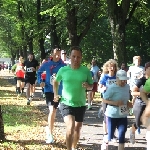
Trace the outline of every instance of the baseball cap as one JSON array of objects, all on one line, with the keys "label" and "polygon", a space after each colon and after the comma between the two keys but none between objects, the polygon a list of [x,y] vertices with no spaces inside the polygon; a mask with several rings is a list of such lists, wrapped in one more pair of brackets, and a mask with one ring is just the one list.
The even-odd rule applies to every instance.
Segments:
[{"label": "baseball cap", "polygon": [[121,80],[128,80],[130,78],[128,77],[127,76],[127,72],[123,70],[118,70],[116,74],[116,77],[118,77],[120,81]]}]

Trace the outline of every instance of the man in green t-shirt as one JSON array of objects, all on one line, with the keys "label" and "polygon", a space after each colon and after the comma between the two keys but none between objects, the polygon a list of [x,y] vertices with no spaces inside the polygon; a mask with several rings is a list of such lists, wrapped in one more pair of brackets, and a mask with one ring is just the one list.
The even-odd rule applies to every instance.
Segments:
[{"label": "man in green t-shirt", "polygon": [[150,93],[150,62],[149,62],[145,64],[145,72],[147,73],[145,73],[149,79],[148,79],[143,87],[140,91],[140,95],[142,99],[146,104],[147,105],[145,109],[145,110],[142,115],[141,120],[144,126],[145,125],[147,128],[146,138],[147,142],[147,150],[149,150],[150,148],[150,100],[149,100],[147,95]]},{"label": "man in green t-shirt", "polygon": [[91,73],[87,67],[81,65],[82,56],[82,52],[80,48],[76,46],[71,48],[71,55],[70,53],[71,64],[68,66],[62,67],[58,72],[54,81],[53,89],[54,91],[54,101],[56,102],[58,101],[60,97],[58,94],[58,90],[59,82],[63,81],[62,82],[63,86],[61,99],[60,102],[60,110],[65,122],[67,130],[66,131],[66,140],[67,150],[74,150],[79,140],[80,136],[80,132],[86,108],[85,103],[86,105],[86,89],[92,90],[93,86],[93,82]]}]

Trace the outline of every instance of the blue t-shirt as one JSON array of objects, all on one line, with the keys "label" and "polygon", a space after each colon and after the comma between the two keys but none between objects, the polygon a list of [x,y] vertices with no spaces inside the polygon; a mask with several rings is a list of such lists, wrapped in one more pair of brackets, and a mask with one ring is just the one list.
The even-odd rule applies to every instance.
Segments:
[{"label": "blue t-shirt", "polygon": [[93,66],[91,69],[91,70],[93,73],[93,80],[94,82],[98,82],[98,77],[99,67],[97,66]]},{"label": "blue t-shirt", "polygon": [[[41,78],[41,74],[45,71],[46,71],[46,75],[45,84],[44,91],[47,92],[52,92],[53,94],[53,81],[54,79],[53,74],[57,74],[58,70],[62,67],[66,66],[67,65],[63,63],[62,60],[57,61],[59,62],[54,62],[53,60],[49,60],[48,62],[43,63],[41,67],[39,69],[37,73],[37,77],[39,85],[42,81]],[[60,83],[58,92],[59,94],[60,96],[62,92],[62,83]]]},{"label": "blue t-shirt", "polygon": [[109,105],[108,104],[106,110],[105,115],[112,118],[123,118],[127,117],[128,113],[127,104],[128,101],[130,96],[129,92],[130,88],[128,84],[127,84],[123,87],[119,86],[114,83],[115,84],[110,85],[106,91],[103,96],[104,96],[103,99],[113,101],[119,101],[119,100],[123,101],[123,103],[124,105],[120,107]]},{"label": "blue t-shirt", "polygon": [[[100,84],[102,84],[104,86],[109,87],[111,84],[116,83],[116,75],[112,76],[109,76],[109,74],[103,74],[103,76],[101,76],[99,83]],[[103,95],[105,91],[101,94]]]},{"label": "blue t-shirt", "polygon": [[112,84],[115,83],[116,83],[116,75],[112,76],[109,76],[109,74],[104,74],[100,80],[100,82],[99,83],[107,87]]}]

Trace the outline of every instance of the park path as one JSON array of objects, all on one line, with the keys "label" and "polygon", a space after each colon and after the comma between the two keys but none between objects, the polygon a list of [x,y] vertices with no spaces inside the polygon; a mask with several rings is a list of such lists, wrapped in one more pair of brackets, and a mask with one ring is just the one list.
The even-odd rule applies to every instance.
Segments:
[{"label": "park path", "polygon": [[[103,135],[103,129],[102,124],[103,118],[98,118],[97,114],[98,114],[99,107],[101,106],[101,102],[100,101],[98,102],[93,103],[93,109],[89,111],[86,111],[85,117],[83,125],[80,139],[79,144],[87,150],[101,150],[102,139]],[[133,116],[129,116],[128,119],[128,129],[126,133],[127,142],[125,144],[125,150],[145,150],[146,146],[146,142],[145,138],[146,130],[144,127],[142,127],[140,135],[136,135],[136,142],[133,146],[131,143],[130,144],[128,139],[129,137],[129,129],[134,121],[134,117]],[[36,88],[35,98],[32,103],[32,105],[35,105],[41,111],[46,115],[48,114],[48,110],[45,104],[45,100],[41,98],[41,89],[38,85]],[[63,121],[63,119],[58,109],[57,113],[55,126],[57,126],[57,128],[62,135],[63,136],[65,137],[65,125]],[[7,79],[11,82],[13,83],[13,75],[6,70],[2,71],[0,71],[0,76]],[[112,143],[112,141],[109,145],[109,150],[117,150],[117,147],[118,143]]]}]

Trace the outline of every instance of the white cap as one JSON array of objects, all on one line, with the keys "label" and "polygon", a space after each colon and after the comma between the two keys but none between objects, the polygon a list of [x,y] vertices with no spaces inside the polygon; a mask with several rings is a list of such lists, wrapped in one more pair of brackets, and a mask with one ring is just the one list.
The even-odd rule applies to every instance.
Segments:
[{"label": "white cap", "polygon": [[127,72],[123,70],[119,70],[118,72],[117,70],[116,77],[120,78],[118,79],[120,80],[128,80],[130,78],[128,77],[127,76]]}]

